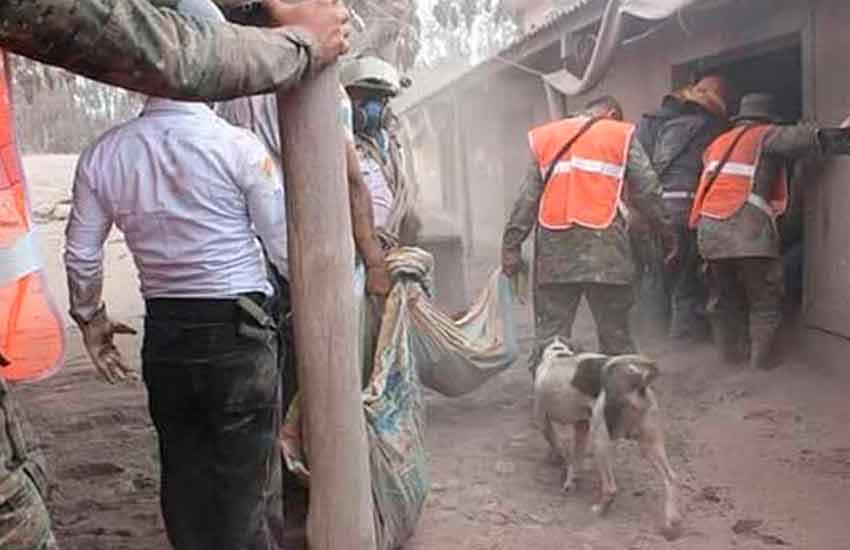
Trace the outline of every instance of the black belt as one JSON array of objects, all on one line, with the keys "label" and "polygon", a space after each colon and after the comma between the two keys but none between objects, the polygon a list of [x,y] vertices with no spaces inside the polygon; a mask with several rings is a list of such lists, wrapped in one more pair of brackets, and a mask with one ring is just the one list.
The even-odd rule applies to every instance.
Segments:
[{"label": "black belt", "polygon": [[[146,316],[152,319],[164,321],[168,320],[203,323],[211,323],[234,322],[239,321],[242,309],[238,306],[238,297],[230,299],[164,298],[155,298],[145,300]],[[248,293],[240,296],[249,299],[262,309],[268,299],[261,293]]]}]

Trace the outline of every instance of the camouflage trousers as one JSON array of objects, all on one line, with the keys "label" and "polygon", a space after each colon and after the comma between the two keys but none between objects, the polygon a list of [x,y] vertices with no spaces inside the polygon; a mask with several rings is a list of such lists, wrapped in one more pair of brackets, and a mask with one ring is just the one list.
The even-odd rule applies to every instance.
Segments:
[{"label": "camouflage trousers", "polygon": [[42,495],[42,490],[46,482],[43,468],[39,462],[40,454],[32,449],[33,440],[23,417],[16,405],[4,381],[0,378],[0,547],[4,550],[56,550],[56,543],[51,530],[50,519]]},{"label": "camouflage trousers", "polygon": [[722,361],[733,362],[744,360],[749,352],[751,366],[759,368],[773,367],[772,354],[775,338],[782,321],[784,290],[783,265],[779,258],[735,258],[710,261],[709,266],[709,282],[710,288],[707,310]]},{"label": "camouflage trousers", "polygon": [[636,347],[630,331],[629,315],[634,303],[634,291],[631,285],[588,283],[542,284],[535,289],[535,345],[528,367],[534,372],[544,349],[551,339],[558,336],[570,339],[574,322],[582,296],[586,298],[597,328],[598,349],[602,354],[614,355],[636,353]]}]

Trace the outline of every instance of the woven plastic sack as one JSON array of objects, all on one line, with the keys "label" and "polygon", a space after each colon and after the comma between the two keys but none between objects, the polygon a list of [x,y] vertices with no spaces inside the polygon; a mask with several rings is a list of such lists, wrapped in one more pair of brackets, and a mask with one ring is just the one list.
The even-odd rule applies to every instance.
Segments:
[{"label": "woven plastic sack", "polygon": [[[413,534],[422,512],[429,488],[425,442],[425,407],[422,391],[422,384],[448,396],[458,396],[476,389],[492,377],[508,368],[519,354],[511,307],[515,292],[509,279],[495,272],[487,287],[461,319],[455,321],[433,307],[430,300],[430,287],[433,259],[427,252],[413,248],[402,248],[388,256],[388,263],[396,283],[386,302],[374,354],[364,364],[364,371],[369,373],[363,392],[363,403],[369,441],[372,488],[375,506],[375,524],[379,550],[393,550],[401,547]],[[283,433],[284,455],[289,469],[309,481],[309,474],[301,437],[299,406],[297,398],[287,415]],[[371,331],[368,301],[363,292],[363,272],[357,269],[355,291],[361,299],[361,349],[368,349]]]}]

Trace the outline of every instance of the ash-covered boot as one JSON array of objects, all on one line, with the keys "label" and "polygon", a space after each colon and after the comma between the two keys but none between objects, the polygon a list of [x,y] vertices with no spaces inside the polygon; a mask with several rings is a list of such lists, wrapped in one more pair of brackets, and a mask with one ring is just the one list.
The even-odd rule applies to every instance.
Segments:
[{"label": "ash-covered boot", "polygon": [[711,330],[714,343],[718,353],[719,360],[724,363],[732,365],[742,363],[747,360],[746,340],[745,335],[737,324],[730,322],[720,314],[711,314],[707,316]]},{"label": "ash-covered boot", "polygon": [[776,329],[773,327],[751,327],[751,344],[750,365],[752,369],[767,370],[771,370],[777,368],[781,362],[779,359],[774,346],[775,342]]}]

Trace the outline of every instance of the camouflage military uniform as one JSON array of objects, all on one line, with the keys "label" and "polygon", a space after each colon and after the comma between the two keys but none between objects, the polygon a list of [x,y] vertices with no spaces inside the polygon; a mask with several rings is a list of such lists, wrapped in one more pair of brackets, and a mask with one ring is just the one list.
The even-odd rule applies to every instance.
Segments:
[{"label": "camouflage military uniform", "polygon": [[57,547],[51,531],[49,516],[42,497],[46,484],[42,455],[32,447],[33,438],[1,375],[0,377],[0,547],[4,550],[53,550]]},{"label": "camouflage military uniform", "polygon": [[[697,227],[699,252],[709,263],[709,278],[710,294],[707,309],[723,359],[729,361],[736,361],[746,356],[748,343],[751,348],[751,361],[754,366],[769,367],[769,358],[776,332],[781,322],[784,287],[780,236],[775,226],[765,213],[746,202],[739,211],[725,221],[702,217]],[[757,167],[753,192],[762,197],[768,196],[777,172],[789,160],[818,154],[820,150],[816,128],[806,123],[794,126],[778,127],[767,136],[762,146],[761,158]]]},{"label": "camouflage military uniform", "polygon": [[224,99],[270,91],[298,83],[311,67],[311,39],[304,33],[290,29],[262,29],[215,23],[182,16],[175,11],[154,6],[174,7],[176,0],[5,0],[0,3],[0,48],[101,81],[150,95],[180,99]]},{"label": "camouflage military uniform", "polygon": [[[534,369],[547,340],[558,334],[569,339],[580,298],[585,295],[597,324],[599,348],[602,353],[611,354],[631,353],[637,351],[629,327],[629,313],[634,301],[633,286],[636,276],[636,268],[626,222],[622,215],[618,215],[610,226],[602,231],[576,226],[564,230],[549,230],[537,225],[539,205],[545,186],[536,162],[532,162],[519,198],[515,204],[503,237],[503,249],[518,249],[535,226],[535,347],[529,366]],[[672,231],[671,219],[661,199],[661,186],[650,164],[650,160],[637,140],[632,140],[628,156],[625,178],[629,204],[637,208],[655,227],[667,232]]]}]

